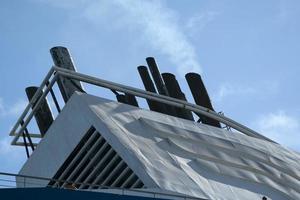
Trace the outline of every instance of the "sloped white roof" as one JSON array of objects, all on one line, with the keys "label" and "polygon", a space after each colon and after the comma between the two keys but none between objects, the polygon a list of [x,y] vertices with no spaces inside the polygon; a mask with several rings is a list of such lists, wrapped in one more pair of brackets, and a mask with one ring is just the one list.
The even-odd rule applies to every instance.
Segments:
[{"label": "sloped white roof", "polygon": [[[86,94],[78,94],[73,95],[61,113],[50,128],[45,137],[19,173],[24,174],[52,177],[64,160],[66,156],[76,144],[76,140],[71,137],[80,139],[82,130],[93,125],[144,183],[147,188],[160,189],[206,199],[242,200],[251,200],[260,199],[265,196],[272,200],[293,199],[300,199],[300,155],[277,144],[261,140],[237,133],[158,113],[123,104]],[[55,162],[50,164],[46,161],[40,162],[46,151],[51,152],[51,148],[64,155],[57,155]],[[40,170],[42,168],[47,168],[47,172]]]}]

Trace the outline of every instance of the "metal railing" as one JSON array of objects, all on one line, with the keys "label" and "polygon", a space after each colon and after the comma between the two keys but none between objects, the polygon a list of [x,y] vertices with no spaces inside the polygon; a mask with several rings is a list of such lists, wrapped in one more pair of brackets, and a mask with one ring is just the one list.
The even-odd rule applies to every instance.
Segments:
[{"label": "metal railing", "polygon": [[[139,97],[149,100],[155,101],[169,105],[185,109],[200,114],[218,121],[244,134],[252,137],[269,141],[274,142],[270,139],[243,125],[225,116],[214,111],[208,109],[204,107],[183,101],[178,99],[146,91],[136,88],[124,85],[101,79],[84,74],[53,66],[49,71],[35,94],[13,127],[9,135],[14,137],[11,143],[13,145],[25,146],[24,142],[18,142],[19,139],[22,135],[35,114],[40,106],[42,101],[52,89],[53,85],[57,82],[58,78],[61,77],[67,78],[71,80],[75,80],[116,91],[122,92]],[[37,134],[28,134],[28,136],[37,138],[41,136]],[[37,143],[33,143],[33,145],[37,145]]]},{"label": "metal railing", "polygon": [[[140,189],[128,188],[112,187],[94,184],[82,183],[78,182],[74,182],[49,178],[32,176],[10,173],[0,172],[0,190],[6,188],[45,188],[45,187],[61,189],[66,189],[82,191],[101,192],[105,193],[109,193],[121,195],[128,195],[146,197],[150,197],[160,199],[160,198],[167,199],[171,199],[194,200],[204,200],[201,198],[193,197],[186,195],[180,194],[176,194],[165,192],[154,191],[146,190],[146,188]],[[69,185],[79,185],[83,184],[89,186],[91,186],[96,189],[78,189],[74,187],[73,188],[67,187],[61,187],[57,185],[63,185],[63,183],[67,183]],[[34,180],[39,181],[45,181],[45,183],[43,184],[34,181]],[[47,184],[51,182],[54,182],[58,184],[51,185]]]}]

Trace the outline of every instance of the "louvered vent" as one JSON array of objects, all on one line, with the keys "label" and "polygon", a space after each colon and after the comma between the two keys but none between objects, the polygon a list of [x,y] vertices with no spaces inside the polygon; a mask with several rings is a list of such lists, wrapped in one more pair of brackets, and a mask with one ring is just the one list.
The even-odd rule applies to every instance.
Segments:
[{"label": "louvered vent", "polygon": [[[58,171],[53,178],[57,180],[64,180],[69,182],[76,183],[76,188],[85,189],[95,189],[100,187],[96,185],[125,188],[142,188],[144,185],[140,179],[134,173],[122,159],[96,130],[93,126],[86,134]],[[66,187],[68,183],[60,183],[50,182],[49,185],[60,187]]]}]

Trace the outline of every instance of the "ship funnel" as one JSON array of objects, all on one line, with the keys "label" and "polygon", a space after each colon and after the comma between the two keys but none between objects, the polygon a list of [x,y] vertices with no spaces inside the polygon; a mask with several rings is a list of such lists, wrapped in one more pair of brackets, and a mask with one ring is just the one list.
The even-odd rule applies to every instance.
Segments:
[{"label": "ship funnel", "polygon": [[[48,129],[51,125],[53,121],[53,116],[47,100],[46,98],[42,100],[42,101],[34,116],[36,120],[38,127],[42,136],[44,136]],[[31,86],[33,87],[27,87],[25,90],[27,96],[29,101],[32,99],[38,89],[38,87]],[[35,106],[36,102],[34,102],[32,106],[32,108]],[[41,92],[38,97],[40,97],[42,96],[42,92]]]},{"label": "ship funnel", "polygon": [[[146,91],[154,93],[157,93],[154,85],[149,74],[148,70],[146,66],[138,66],[137,68],[140,76],[141,78]],[[150,110],[158,112],[165,113],[166,115],[165,107],[164,105],[158,102],[152,100],[146,99]]]},{"label": "ship funnel", "polygon": [[[54,47],[50,49],[50,52],[55,66],[74,71],[76,71],[76,69],[71,56],[68,49],[64,47],[58,46],[59,47]],[[59,77],[58,80],[58,85],[63,98],[66,103],[68,100],[72,95],[75,91],[84,92],[83,87],[79,81],[65,78],[66,77]]]},{"label": "ship funnel", "polygon": [[[174,98],[175,98],[186,101],[186,99],[185,95],[181,90],[180,86],[177,81],[175,75],[170,73],[162,73],[162,77],[163,79],[170,96]],[[176,113],[178,116],[179,117],[190,120],[194,120],[193,116],[191,112],[183,108],[178,108],[176,107],[175,109]]]},{"label": "ship funnel", "polygon": [[[194,99],[196,104],[207,108],[214,111],[213,107],[211,103],[210,99],[204,84],[202,80],[200,75],[196,73],[189,73],[185,75],[185,77],[186,79]],[[215,120],[204,116],[199,114],[197,114],[202,122],[202,123],[217,127],[221,128],[221,126],[219,122]]]},{"label": "ship funnel", "polygon": [[154,58],[152,57],[147,57],[146,60],[147,63],[153,78],[155,84],[157,88],[159,94],[167,96],[169,96],[167,89],[164,83],[160,73],[157,65]]},{"label": "ship funnel", "polygon": [[[162,78],[157,65],[154,58],[152,57],[147,57],[146,60],[147,63],[151,73],[153,79],[157,89],[158,93],[162,95],[169,96],[170,96],[165,84]],[[165,105],[166,109],[166,114],[172,115],[173,116],[178,117],[176,113],[175,109],[173,106]]]}]

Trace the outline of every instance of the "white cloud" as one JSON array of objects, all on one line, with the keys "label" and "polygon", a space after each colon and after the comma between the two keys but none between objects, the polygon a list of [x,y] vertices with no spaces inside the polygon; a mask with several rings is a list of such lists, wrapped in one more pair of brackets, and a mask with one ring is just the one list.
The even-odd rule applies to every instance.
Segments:
[{"label": "white cloud", "polygon": [[[10,145],[12,138],[7,135],[0,137],[0,158],[1,162],[0,169],[0,171],[8,172],[17,173],[25,159],[25,152],[24,148],[13,146]],[[21,114],[27,104],[26,100],[20,99],[16,102],[11,104],[6,103],[1,97],[0,99],[0,118],[6,118],[12,116],[14,117]],[[4,133],[0,133],[0,136],[2,134]]]},{"label": "white cloud", "polygon": [[141,29],[149,44],[154,48],[164,54],[167,55],[172,62],[177,65],[177,73],[182,75],[190,71],[201,72],[201,67],[197,60],[197,57],[194,46],[189,42],[185,34],[180,26],[176,21],[177,17],[176,13],[172,10],[161,4],[160,1],[147,1],[119,0],[115,1],[126,11],[128,17],[135,19],[135,25],[141,26]]},{"label": "white cloud", "polygon": [[195,35],[197,32],[197,34],[202,30],[210,23],[219,15],[220,15],[220,12],[214,11],[206,11],[204,12],[195,14],[195,15],[190,18],[189,19],[186,24],[186,28],[188,31],[190,35]]},{"label": "white cloud", "polygon": [[220,101],[229,96],[242,95],[251,95],[256,93],[256,89],[251,87],[245,86],[236,86],[229,84],[224,84],[220,86],[218,90],[213,96],[214,101]]},{"label": "white cloud", "polygon": [[15,116],[20,115],[21,113],[25,108],[28,102],[22,99],[20,99],[16,102],[10,105],[9,104],[5,104],[4,100],[1,97],[0,100],[0,117]]},{"label": "white cloud", "polygon": [[286,1],[282,0],[280,0],[277,4],[277,8],[278,10],[273,19],[273,21],[279,25],[284,25],[289,19],[291,14],[291,10],[288,9]]},{"label": "white cloud", "polygon": [[22,147],[17,146],[13,146],[11,145],[12,137],[11,137],[7,135],[1,138],[0,139],[0,157],[7,157],[7,159],[11,158],[15,158],[24,157],[25,153],[25,152]]},{"label": "white cloud", "polygon": [[216,102],[220,102],[226,98],[228,97],[247,96],[247,97],[255,95],[265,96],[271,94],[276,94],[279,90],[279,84],[276,82],[270,81],[266,81],[252,86],[239,84],[235,84],[225,83],[221,84],[217,91],[212,95],[212,99]]},{"label": "white cloud", "polygon": [[12,146],[10,145],[11,141],[11,138],[7,136],[1,139],[0,140],[0,155],[4,155],[8,154],[11,150]]},{"label": "white cloud", "polygon": [[24,162],[26,158],[26,154],[24,148],[15,146],[11,146],[10,143],[12,138],[8,137],[10,136],[6,136],[2,138],[0,138],[0,158],[1,162],[0,169],[1,172],[6,172],[17,173]]},{"label": "white cloud", "polygon": [[77,1],[71,0],[33,0],[33,1],[42,3],[46,3],[51,5],[57,7],[65,9],[74,9],[78,7],[79,6],[84,5],[85,1],[86,0],[75,0]]},{"label": "white cloud", "polygon": [[289,115],[284,111],[281,110],[276,112],[262,115],[254,122],[254,127],[261,133],[279,143],[299,151],[300,149],[299,137],[300,133],[300,120],[290,115]]},{"label": "white cloud", "polygon": [[12,107],[8,110],[8,114],[11,115],[20,115],[23,110],[24,112],[25,107],[27,106],[28,102],[22,99],[19,100],[11,106]]},{"label": "white cloud", "polygon": [[0,116],[2,116],[5,111],[4,106],[3,100],[4,99],[0,98]]},{"label": "white cloud", "polygon": [[[43,0],[42,2],[46,2],[56,6],[70,10],[73,10],[72,15],[75,14],[91,22],[94,26],[101,27],[108,27],[119,28],[119,33],[125,32],[132,29],[142,37],[138,39],[144,39],[145,44],[167,57],[176,67],[177,73],[182,76],[187,72],[193,71],[201,74],[202,70],[198,61],[195,47],[189,40],[184,30],[178,21],[179,16],[177,12],[169,8],[163,3],[164,1],[153,0],[149,1],[139,0],[108,0],[76,2],[68,0],[56,1]],[[77,5],[77,10],[75,9],[75,5]]]}]

